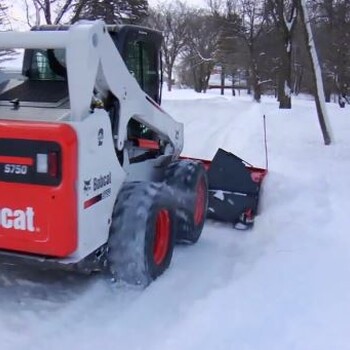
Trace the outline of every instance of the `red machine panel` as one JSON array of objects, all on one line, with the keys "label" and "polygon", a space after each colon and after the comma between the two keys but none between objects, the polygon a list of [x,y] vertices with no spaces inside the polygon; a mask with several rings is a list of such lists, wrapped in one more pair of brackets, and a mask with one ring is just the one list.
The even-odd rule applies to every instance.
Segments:
[{"label": "red machine panel", "polygon": [[0,249],[56,257],[66,257],[75,251],[77,247],[77,195],[76,191],[77,169],[77,137],[73,128],[65,124],[37,122],[13,121],[1,120],[0,125]]}]

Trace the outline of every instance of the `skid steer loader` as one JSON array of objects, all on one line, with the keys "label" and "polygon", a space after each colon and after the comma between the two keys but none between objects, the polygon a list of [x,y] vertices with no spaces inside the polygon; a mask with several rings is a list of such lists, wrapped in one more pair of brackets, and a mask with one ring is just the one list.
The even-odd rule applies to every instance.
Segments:
[{"label": "skid steer loader", "polygon": [[[234,223],[243,218],[251,220],[257,209],[258,193],[265,170],[255,168],[247,169],[241,159],[220,149],[213,162],[179,158],[183,145],[183,126],[171,118],[161,107],[161,67],[160,48],[162,41],[162,33],[142,27],[127,25],[105,25],[103,21],[81,22],[71,26],[42,26],[28,32],[0,32],[0,48],[24,48],[23,72],[24,80],[2,82],[0,94],[0,258],[3,263],[38,264],[45,268],[57,268],[87,272],[109,269],[117,279],[128,283],[146,285],[163,273],[170,263],[175,242],[180,241],[195,243],[200,237],[207,211],[211,217]],[[247,187],[242,192],[242,184]]]}]

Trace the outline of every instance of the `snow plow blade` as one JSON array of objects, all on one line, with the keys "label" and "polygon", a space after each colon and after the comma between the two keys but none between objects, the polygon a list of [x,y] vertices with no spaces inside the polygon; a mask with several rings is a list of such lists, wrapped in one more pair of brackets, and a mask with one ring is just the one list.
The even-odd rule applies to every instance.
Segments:
[{"label": "snow plow blade", "polygon": [[258,214],[259,195],[262,182],[268,170],[254,167],[235,155],[226,151],[219,149],[211,162],[204,161],[208,173],[209,189],[209,200],[207,217],[215,220],[232,223],[237,229],[245,229],[250,227],[254,222],[254,217]]}]

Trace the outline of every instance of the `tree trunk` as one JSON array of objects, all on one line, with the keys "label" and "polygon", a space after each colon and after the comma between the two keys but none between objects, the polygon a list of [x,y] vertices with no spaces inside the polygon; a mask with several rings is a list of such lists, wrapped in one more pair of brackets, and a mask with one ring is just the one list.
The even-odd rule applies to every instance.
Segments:
[{"label": "tree trunk", "polygon": [[204,84],[203,73],[204,75],[203,70],[203,64],[200,64],[199,69],[199,78],[198,76],[199,84],[199,88],[200,92],[203,92],[204,90]]},{"label": "tree trunk", "polygon": [[252,45],[249,46],[250,55],[251,59],[250,58],[251,66],[251,85],[253,90],[254,98],[255,102],[260,102],[261,100],[261,87],[260,85],[258,72],[257,63],[254,57],[254,50]]},{"label": "tree trunk", "polygon": [[203,72],[202,65],[200,65],[191,70],[193,71],[194,85],[194,90],[199,93],[201,93],[203,90]]},{"label": "tree trunk", "polygon": [[204,83],[204,91],[206,94],[209,85],[210,73],[209,71],[205,78]]},{"label": "tree trunk", "polygon": [[251,95],[251,88],[250,73],[248,69],[245,72],[246,83],[247,87],[247,94],[250,95]]},{"label": "tree trunk", "polygon": [[170,70],[167,75],[168,75],[167,83],[167,87],[169,92],[172,91],[172,71]]},{"label": "tree trunk", "polygon": [[281,66],[279,70],[279,80],[278,78],[279,86],[278,90],[279,98],[279,109],[291,109],[291,39],[288,33],[288,36],[285,41],[284,45],[284,49],[282,55],[282,62]]},{"label": "tree trunk", "polygon": [[326,103],[330,103],[331,101],[331,90],[327,87],[326,86],[325,93],[325,101]]},{"label": "tree trunk", "polygon": [[231,82],[232,96],[233,96],[237,95],[235,94],[234,79],[235,75],[233,70],[231,73],[231,80],[232,78]]},{"label": "tree trunk", "polygon": [[260,84],[256,67],[255,62],[252,66],[252,86],[253,90],[254,98],[255,101],[260,103],[261,99],[261,88]]},{"label": "tree trunk", "polygon": [[172,66],[171,62],[165,62],[165,70],[167,77],[167,90],[170,92],[172,89],[172,78],[173,64]]},{"label": "tree trunk", "polygon": [[223,65],[221,68],[221,95],[224,95],[225,83],[225,71]]},{"label": "tree trunk", "polygon": [[323,137],[325,145],[329,145],[331,143],[330,128],[328,121],[327,110],[326,110],[323,84],[321,72],[312,32],[309,17],[307,11],[305,0],[297,0],[301,22],[301,26],[304,33],[304,37],[308,55],[311,62],[314,83],[315,95],[315,100],[318,117],[319,122]]},{"label": "tree trunk", "polygon": [[51,25],[52,24],[51,17],[51,4],[49,0],[45,0],[45,4],[43,8],[44,14],[45,19],[47,24]]},{"label": "tree trunk", "polygon": [[301,85],[303,73],[304,70],[303,67],[300,67],[296,69],[294,73],[295,77],[294,79],[296,80],[294,82],[293,93],[297,96],[300,92]]},{"label": "tree trunk", "polygon": [[281,99],[284,93],[283,90],[283,75],[281,71],[282,69],[282,65],[281,63],[278,67],[277,80],[277,101],[280,102],[281,102]]},{"label": "tree trunk", "polygon": [[271,4],[273,8],[272,13],[279,38],[278,42],[280,54],[277,81],[277,89],[279,105],[279,109],[291,109],[292,78],[291,80],[292,72],[292,38],[295,26],[297,13],[297,8],[294,0],[288,2],[291,7],[292,8],[288,9],[287,2],[282,0],[271,0],[270,4]]}]

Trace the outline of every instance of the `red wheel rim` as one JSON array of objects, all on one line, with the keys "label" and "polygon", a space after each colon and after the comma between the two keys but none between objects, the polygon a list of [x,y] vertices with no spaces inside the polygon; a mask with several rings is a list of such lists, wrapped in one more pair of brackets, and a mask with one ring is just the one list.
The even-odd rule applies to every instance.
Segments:
[{"label": "red wheel rim", "polygon": [[206,196],[206,188],[204,178],[202,178],[198,184],[197,187],[197,193],[195,210],[194,215],[194,219],[195,225],[197,225],[201,224],[204,218],[205,213],[205,208],[206,200],[205,202]]},{"label": "red wheel rim", "polygon": [[154,262],[158,265],[162,263],[168,251],[170,236],[170,229],[171,231],[170,223],[170,219],[169,210],[163,209],[158,212],[156,220],[156,228],[153,253]]}]

